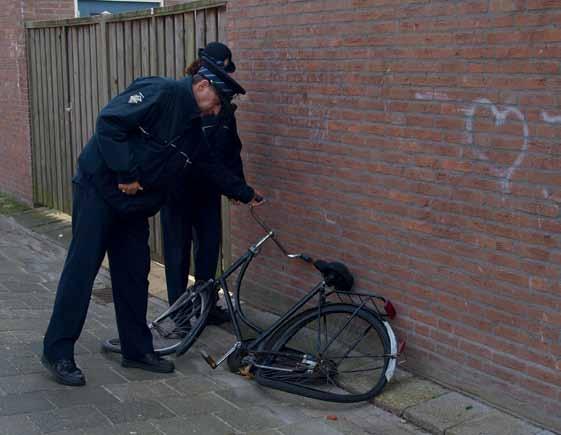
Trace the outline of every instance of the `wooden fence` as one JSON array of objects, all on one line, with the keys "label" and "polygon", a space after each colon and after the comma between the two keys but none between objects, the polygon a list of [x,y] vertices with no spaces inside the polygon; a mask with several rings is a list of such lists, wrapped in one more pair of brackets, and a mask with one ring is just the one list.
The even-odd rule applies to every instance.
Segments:
[{"label": "wooden fence", "polygon": [[[33,191],[34,203],[71,213],[71,180],[79,153],[93,132],[98,111],[113,97],[124,90],[133,79],[140,76],[157,75],[178,78],[184,76],[185,69],[196,57],[197,49],[214,40],[224,40],[225,2],[205,0],[171,7],[150,9],[144,11],[96,17],[26,23],[30,99]],[[151,218],[151,246],[156,259],[161,259],[161,236],[159,217]]]}]

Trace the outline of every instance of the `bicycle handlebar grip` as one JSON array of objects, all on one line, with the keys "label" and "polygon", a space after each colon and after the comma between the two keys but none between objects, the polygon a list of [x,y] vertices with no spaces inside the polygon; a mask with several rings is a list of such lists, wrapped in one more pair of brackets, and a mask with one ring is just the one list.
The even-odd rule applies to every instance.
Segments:
[{"label": "bicycle handlebar grip", "polygon": [[264,199],[264,197],[256,193],[255,192],[253,200],[258,203],[261,203]]},{"label": "bicycle handlebar grip", "polygon": [[313,261],[313,260],[309,255],[305,254],[301,254],[300,257],[303,260],[309,263],[312,263]]}]

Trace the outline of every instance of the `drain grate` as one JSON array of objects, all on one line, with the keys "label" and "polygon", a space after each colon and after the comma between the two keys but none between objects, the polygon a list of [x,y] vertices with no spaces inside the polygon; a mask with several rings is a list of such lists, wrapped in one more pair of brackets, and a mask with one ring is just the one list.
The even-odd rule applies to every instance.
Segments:
[{"label": "drain grate", "polygon": [[111,304],[113,303],[113,299],[112,288],[100,288],[96,289],[93,289],[92,295],[92,299],[96,302],[104,305]]}]

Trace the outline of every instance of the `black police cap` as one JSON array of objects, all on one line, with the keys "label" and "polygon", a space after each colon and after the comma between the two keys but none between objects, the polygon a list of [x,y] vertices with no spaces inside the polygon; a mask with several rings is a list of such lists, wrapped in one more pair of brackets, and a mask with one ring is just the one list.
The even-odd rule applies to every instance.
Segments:
[{"label": "black police cap", "polygon": [[213,59],[203,54],[200,58],[203,63],[197,73],[198,74],[206,78],[217,90],[221,95],[223,97],[230,101],[235,94],[245,94],[246,92],[244,88],[238,83]]},{"label": "black police cap", "polygon": [[[229,73],[235,72],[236,66],[232,59],[232,53],[228,46],[222,43],[218,42],[211,42],[204,48],[199,49],[199,59],[203,56],[209,57],[215,60],[216,63],[223,66],[224,70]],[[228,64],[224,66],[225,60],[228,60]]]}]

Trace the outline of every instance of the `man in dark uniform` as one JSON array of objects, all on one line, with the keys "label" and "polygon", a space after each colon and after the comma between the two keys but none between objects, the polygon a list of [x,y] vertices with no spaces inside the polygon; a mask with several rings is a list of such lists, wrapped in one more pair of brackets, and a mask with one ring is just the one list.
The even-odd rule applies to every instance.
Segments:
[{"label": "man in dark uniform", "polygon": [[[168,298],[170,305],[174,303],[186,289],[190,267],[192,241],[194,248],[195,282],[206,281],[214,277],[217,269],[221,236],[221,190],[208,175],[203,160],[199,166],[190,172],[181,189],[175,189],[170,195],[166,204],[161,211],[161,217]],[[205,116],[202,120],[205,137],[226,170],[223,176],[232,176],[245,181],[241,154],[242,143],[237,133],[237,127],[234,113],[236,106],[231,102],[216,116]],[[205,64],[208,59],[224,67],[225,72],[232,73],[236,69],[230,49],[222,43],[212,42],[199,51],[199,58],[189,67],[188,72],[193,75],[200,73],[207,75]],[[219,324],[229,320],[229,314],[214,303],[208,318],[208,324]],[[179,328],[176,334],[183,334]],[[245,203],[252,199],[247,198]]]},{"label": "man in dark uniform", "polygon": [[[94,134],[79,157],[77,172],[73,180],[73,237],[59,283],[52,316],[45,336],[42,362],[58,382],[67,385],[85,385],[85,377],[74,361],[74,346],[83,328],[90,300],[93,283],[105,254],[108,254],[123,366],[165,373],[174,371],[173,363],[156,355],[153,349],[152,336],[146,322],[150,260],[148,217],[156,213],[163,204],[178,175],[197,165],[200,156],[209,153],[201,130],[201,116],[220,113],[223,97],[246,92],[218,66],[212,64],[213,81],[200,75],[177,80],[154,77],[137,79],[121,94],[116,97],[100,112]],[[254,191],[242,181],[234,178],[223,180],[223,167],[206,163],[208,174],[232,196],[245,200],[254,198]]]}]

